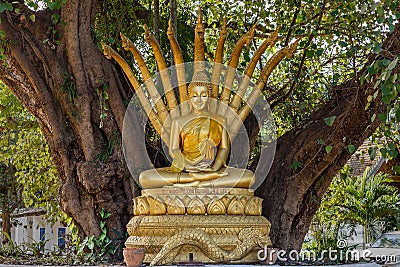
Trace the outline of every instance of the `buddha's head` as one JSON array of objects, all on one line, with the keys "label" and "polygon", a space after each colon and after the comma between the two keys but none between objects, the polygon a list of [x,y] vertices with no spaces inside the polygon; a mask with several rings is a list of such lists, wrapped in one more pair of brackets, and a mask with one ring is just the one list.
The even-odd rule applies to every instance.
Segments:
[{"label": "buddha's head", "polygon": [[211,91],[211,84],[209,80],[209,78],[206,72],[202,71],[201,71],[194,74],[191,82],[188,88],[188,96],[189,98],[194,111],[199,111],[206,110],[208,105],[208,99],[210,95]]}]

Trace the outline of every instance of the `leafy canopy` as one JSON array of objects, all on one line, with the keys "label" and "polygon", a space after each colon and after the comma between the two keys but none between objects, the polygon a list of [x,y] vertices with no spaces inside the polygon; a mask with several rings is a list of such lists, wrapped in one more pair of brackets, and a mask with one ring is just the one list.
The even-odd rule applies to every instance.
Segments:
[{"label": "leafy canopy", "polygon": [[[314,218],[314,224],[319,226],[313,233],[322,244],[326,238],[336,241],[340,236],[340,230],[344,229],[346,225],[349,226],[362,225],[365,229],[364,244],[371,242],[378,237],[381,233],[396,229],[400,226],[399,218],[400,214],[400,209],[398,205],[400,201],[400,196],[395,187],[388,184],[391,181],[387,174],[370,174],[371,169],[367,167],[362,176],[350,176],[350,168],[346,167],[334,179],[323,199],[321,205]],[[321,243],[320,247],[324,247]],[[324,234],[319,236],[322,232]]]},{"label": "leafy canopy", "polygon": [[60,213],[57,202],[57,195],[59,184],[57,173],[50,156],[47,144],[40,130],[36,119],[22,106],[18,100],[4,84],[0,82],[0,146],[2,150],[0,154],[0,163],[13,171],[11,178],[15,180],[19,185],[14,188],[17,191],[21,190],[23,202],[26,207],[39,207],[44,208],[49,219],[56,219]]}]

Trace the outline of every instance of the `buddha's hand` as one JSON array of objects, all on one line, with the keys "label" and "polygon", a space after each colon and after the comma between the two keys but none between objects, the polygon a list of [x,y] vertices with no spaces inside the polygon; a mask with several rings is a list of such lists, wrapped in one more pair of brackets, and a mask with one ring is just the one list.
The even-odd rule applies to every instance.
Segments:
[{"label": "buddha's hand", "polygon": [[210,167],[208,164],[204,166],[197,166],[197,170],[200,172],[216,172],[220,170],[221,168],[222,167],[218,164],[212,164],[214,165]]},{"label": "buddha's hand", "polygon": [[190,173],[188,174],[196,180],[199,181],[205,181],[220,178],[226,176],[228,176],[228,173],[226,172],[219,173],[217,172],[210,172],[208,173],[204,172],[201,172],[197,173]]},{"label": "buddha's hand", "polygon": [[205,172],[206,169],[212,169],[210,168],[209,168],[209,164],[205,162],[201,162],[203,163],[199,163],[196,165],[187,164],[185,167],[185,171],[190,172],[188,173],[195,172]]},{"label": "buddha's hand", "polygon": [[176,183],[172,185],[175,187],[198,187],[200,183],[200,181],[192,181],[194,182],[182,183]]},{"label": "buddha's hand", "polygon": [[206,167],[208,168],[197,168],[198,172],[214,172],[218,171],[218,169],[210,167]]}]

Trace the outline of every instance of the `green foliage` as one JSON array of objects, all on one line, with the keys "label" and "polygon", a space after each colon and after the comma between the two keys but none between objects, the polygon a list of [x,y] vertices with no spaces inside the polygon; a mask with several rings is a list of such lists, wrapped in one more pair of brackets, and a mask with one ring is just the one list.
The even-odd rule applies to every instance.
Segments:
[{"label": "green foliage", "polygon": [[[265,1],[215,1],[211,0],[197,1],[182,0],[177,2],[178,40],[183,52],[185,61],[191,61],[193,57],[193,42],[197,8],[201,6],[205,24],[206,55],[208,60],[212,62],[222,20],[226,17],[228,24],[228,34],[225,44],[224,64],[228,62],[230,53],[241,35],[250,29],[252,24],[257,23],[257,35],[262,36],[268,35],[270,31],[280,26],[279,39],[276,48],[266,52],[256,69],[255,76],[259,74],[267,59],[275,51],[293,41],[295,37],[303,37],[294,58],[283,60],[270,78],[266,97],[277,105],[273,111],[277,122],[279,136],[286,132],[331,98],[334,86],[356,76],[367,62],[369,52],[376,53],[376,60],[369,65],[362,79],[365,83],[374,80],[376,92],[370,95],[371,99],[381,96],[385,103],[392,104],[396,101],[398,86],[396,68],[399,58],[386,54],[382,47],[382,42],[387,35],[392,32],[400,16],[398,11],[399,1],[346,1],[342,2],[309,0],[299,2],[283,0]],[[119,33],[122,32],[131,39],[143,54],[152,72],[157,71],[154,57],[144,39],[142,25],[146,22],[152,29],[153,10],[153,2],[141,0],[107,0],[100,3],[92,31],[93,39],[100,45],[101,41],[111,44],[128,62],[133,62],[131,55],[122,48]],[[56,31],[56,25],[63,25],[58,12],[65,0],[30,0],[25,2],[32,10],[39,10],[47,7],[54,12],[49,26],[50,36],[43,41],[53,47],[58,45],[61,37]],[[169,16],[169,1],[160,2],[160,45],[169,65],[172,56],[166,34]],[[244,70],[255,49],[264,39],[258,38],[245,48],[238,65],[239,70]],[[9,2],[0,3],[0,12],[15,12],[16,5]],[[72,89],[69,95],[70,100],[74,97]],[[133,70],[138,74],[138,69],[134,65]],[[34,15],[30,17],[32,22],[36,20]],[[102,112],[102,121],[107,113]]]},{"label": "green foliage", "polygon": [[[223,63],[227,64],[238,39],[256,23],[258,36],[265,36],[280,26],[279,37],[276,47],[265,52],[255,70],[255,80],[268,58],[279,49],[294,41],[296,37],[303,37],[293,58],[283,60],[271,75],[265,95],[274,106],[273,113],[277,126],[278,137],[294,127],[314,111],[329,101],[335,94],[335,86],[360,75],[362,68],[368,68],[362,79],[364,83],[373,81],[376,85],[369,99],[372,100],[380,96],[385,103],[396,103],[397,92],[400,88],[398,84],[396,70],[398,58],[387,54],[382,47],[382,42],[392,31],[400,16],[398,11],[399,1],[346,1],[342,2],[309,0],[300,2],[280,0],[268,1],[215,1],[209,0],[199,1],[177,0],[178,12],[178,34],[177,39],[182,49],[186,61],[193,60],[193,32],[196,21],[197,8],[201,6],[205,27],[206,59],[212,62],[219,35],[219,30],[223,18],[227,19],[228,33],[225,45]],[[121,47],[120,31],[129,37],[143,54],[152,73],[157,71],[153,53],[144,40],[142,25],[147,23],[153,32],[153,1],[115,0],[102,1],[97,16],[95,26],[92,30],[93,36],[98,44],[102,41],[108,43],[132,64],[133,69],[140,81],[142,80],[137,67],[133,62],[132,56]],[[166,34],[169,16],[169,2],[160,2],[160,45],[168,65],[172,57]],[[262,42],[264,38],[256,38],[249,46],[245,47],[237,68],[243,72],[255,50]],[[376,53],[376,60],[366,66],[369,53]],[[336,117],[332,116],[324,120],[326,125],[333,126]],[[101,122],[107,116],[105,100],[102,105]],[[328,154],[334,149],[333,144],[325,144],[325,150]],[[395,111],[398,115],[393,117],[400,121],[400,110],[397,103]],[[352,144],[348,144],[349,154],[354,152]],[[139,19],[137,15],[144,13],[148,15]],[[101,157],[107,158],[105,151]]]},{"label": "green foliage", "polygon": [[[9,241],[5,244],[0,243],[0,260],[2,263],[15,265],[16,263],[42,266],[45,265],[55,265],[60,266],[64,265],[81,266],[86,265],[89,263],[98,263],[102,264],[106,261],[103,256],[98,255],[99,251],[97,248],[98,241],[93,237],[85,239],[85,243],[81,243],[79,239],[74,237],[69,234],[65,237],[65,249],[62,251],[56,248],[53,250],[46,250],[45,245],[50,240],[39,240],[41,241],[30,240],[30,242],[26,243],[17,244],[12,241],[9,235],[4,234]],[[127,240],[125,236],[124,241]],[[115,238],[111,241],[114,242]],[[77,251],[82,248],[79,252]]]},{"label": "green foliage", "polygon": [[363,176],[357,178],[351,177],[347,177],[344,181],[345,191],[348,195],[348,198],[339,206],[341,211],[346,214],[344,219],[364,226],[366,235],[363,242],[368,243],[374,240],[380,233],[378,227],[380,221],[384,221],[386,230],[393,230],[389,228],[394,226],[393,221],[396,221],[400,210],[397,203],[400,201],[400,197],[395,187],[388,185],[391,180],[387,175],[379,174],[368,177],[370,170],[368,167],[364,172]]},{"label": "green foliage", "polygon": [[66,1],[67,0],[27,0],[26,3],[30,8],[36,11],[40,9],[46,8],[46,7],[50,9],[51,10],[59,10]]},{"label": "green foliage", "polygon": [[0,242],[0,259],[8,257],[13,257],[18,258],[23,252],[23,250],[13,242],[11,238],[8,234],[9,233],[3,233],[7,240],[7,242]]},{"label": "green foliage", "polygon": [[[2,150],[0,154],[0,164],[14,169],[12,176],[12,181],[17,183],[22,195],[23,202],[26,207],[39,207],[44,208],[48,219],[56,220],[60,213],[57,202],[57,195],[59,183],[56,171],[50,156],[48,147],[35,119],[19,102],[13,94],[1,82],[0,87],[0,105],[1,109],[0,116],[0,127],[2,130],[0,133],[0,143]],[[13,194],[17,196],[19,191],[15,187]],[[12,201],[12,197],[5,199]]]},{"label": "green foliage", "polygon": [[107,116],[107,112],[109,109],[107,105],[108,95],[107,91],[108,87],[108,85],[104,80],[100,79],[96,81],[98,84],[98,88],[97,86],[96,92],[99,98],[100,102],[101,111],[100,118],[100,123],[99,127],[102,128],[103,126],[104,120]]},{"label": "green foliage", "polygon": [[112,133],[110,138],[106,146],[103,147],[103,148],[97,156],[96,156],[95,160],[96,162],[99,161],[106,162],[109,156],[111,156],[113,153],[115,145],[117,145],[119,144],[120,136],[118,131],[114,130]]},{"label": "green foliage", "polygon": [[14,8],[13,7],[12,3],[8,2],[4,2],[6,3],[1,3],[0,6],[0,13],[2,13],[6,11],[13,11]]},{"label": "green foliage", "polygon": [[355,146],[351,144],[350,143],[347,147],[350,154],[353,154],[355,151]]},{"label": "green foliage", "polygon": [[[99,48],[101,47],[100,42],[105,42],[112,46],[130,63],[134,62],[132,55],[123,49],[120,34],[122,32],[133,41],[135,45],[143,54],[147,65],[152,73],[156,72],[156,64],[154,55],[146,42],[145,43],[143,25],[146,23],[154,34],[153,15],[153,1],[117,0],[107,0],[102,2],[101,7],[96,16],[96,23],[93,31],[93,36],[97,43]],[[182,49],[184,60],[189,62],[193,60],[193,53],[194,25],[196,21],[196,12],[193,12],[195,4],[191,2],[178,1],[178,19],[177,39]],[[167,63],[170,64],[172,59],[172,54],[166,32],[167,32],[169,15],[169,2],[160,2],[160,24],[159,35],[160,39],[159,43]],[[144,82],[135,63],[130,66],[136,73],[139,81]]]},{"label": "green foliage", "polygon": [[327,126],[332,126],[336,118],[336,116],[330,116],[332,117],[325,118],[324,121]]},{"label": "green foliage", "polygon": [[76,87],[74,83],[73,79],[71,75],[67,73],[66,73],[63,75],[64,79],[63,83],[61,85],[61,90],[67,94],[70,101],[73,102],[74,100],[77,96]]},{"label": "green foliage", "polygon": [[100,221],[100,226],[101,234],[97,237],[93,236],[87,237],[79,244],[77,252],[78,257],[85,262],[100,262],[105,260],[105,256],[107,253],[112,255],[117,252],[121,252],[121,245],[126,239],[126,235],[123,235],[114,229],[114,233],[118,233],[117,238],[110,239],[108,235],[107,219],[112,215],[103,208],[99,211]]},{"label": "green foliage", "polygon": [[325,149],[326,153],[330,153],[332,151],[333,147],[334,146],[329,146],[331,145],[325,147]]},{"label": "green foliage", "polygon": [[[48,44],[52,49],[55,49],[57,45],[60,45],[62,36],[63,36],[61,32],[57,32],[57,29],[56,29],[58,25],[64,26],[65,22],[60,19],[60,14],[56,13],[51,16],[51,23],[47,28],[47,29],[50,33],[50,34],[49,38],[44,39],[43,42],[44,43]],[[48,7],[53,6],[55,7],[52,9],[59,9],[61,6],[61,1],[56,2],[58,3],[53,3]]]},{"label": "green foliage", "polygon": [[25,253],[40,257],[41,256],[43,256],[45,252],[45,248],[46,244],[51,240],[49,239],[45,239],[37,241],[31,238],[30,239],[31,242],[24,244],[25,249]]},{"label": "green foliage", "polygon": [[15,168],[13,165],[9,164],[0,163],[0,205],[2,213],[6,213],[11,214],[16,208],[20,207],[22,202],[21,193],[21,185],[16,181],[15,174]]},{"label": "green foliage", "polygon": [[294,170],[295,172],[302,167],[303,164],[301,162],[294,160],[292,164],[291,163],[290,168]]},{"label": "green foliage", "polygon": [[314,241],[303,245],[308,248],[312,247],[318,251],[332,247],[336,247],[337,240],[351,236],[354,232],[354,228],[356,224],[362,225],[365,229],[364,244],[370,242],[383,232],[395,229],[397,227],[400,211],[398,204],[400,200],[400,196],[397,191],[396,188],[387,184],[390,180],[387,175],[378,174],[369,176],[370,169],[368,167],[362,176],[358,177],[354,177],[350,175],[350,169],[346,167],[335,177],[323,199],[320,207],[314,217],[311,228]]}]

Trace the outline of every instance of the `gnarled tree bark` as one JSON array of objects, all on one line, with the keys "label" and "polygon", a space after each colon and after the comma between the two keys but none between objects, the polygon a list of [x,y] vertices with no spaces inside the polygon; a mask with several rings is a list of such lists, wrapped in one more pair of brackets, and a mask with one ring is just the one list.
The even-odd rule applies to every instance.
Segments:
[{"label": "gnarled tree bark", "polygon": [[[53,13],[48,10],[33,12],[20,4],[21,14],[7,13],[2,14],[1,30],[5,31],[8,44],[7,66],[0,69],[1,79],[16,95],[23,104],[37,119],[48,144],[61,181],[61,187],[59,191],[59,201],[63,210],[74,219],[76,225],[84,235],[100,235],[100,226],[99,209],[103,208],[112,214],[108,220],[110,232],[112,228],[123,233],[128,220],[132,215],[131,200],[137,191],[133,180],[129,178],[129,173],[124,163],[120,146],[116,145],[113,151],[105,151],[112,137],[121,132],[125,110],[124,100],[128,101],[129,89],[122,76],[104,56],[93,41],[90,31],[96,10],[96,1],[68,1],[58,13],[66,26],[57,25],[56,32],[63,35],[58,45],[51,32],[43,30],[48,28]],[[96,161],[96,157],[101,153],[109,153],[107,162]],[[100,113],[107,114],[100,128]],[[34,23],[26,19],[34,13],[36,19]],[[69,100],[67,90],[74,90],[71,94],[76,96]],[[102,99],[102,91],[107,91],[108,99]],[[107,105],[108,111],[101,106],[101,101]]]}]

